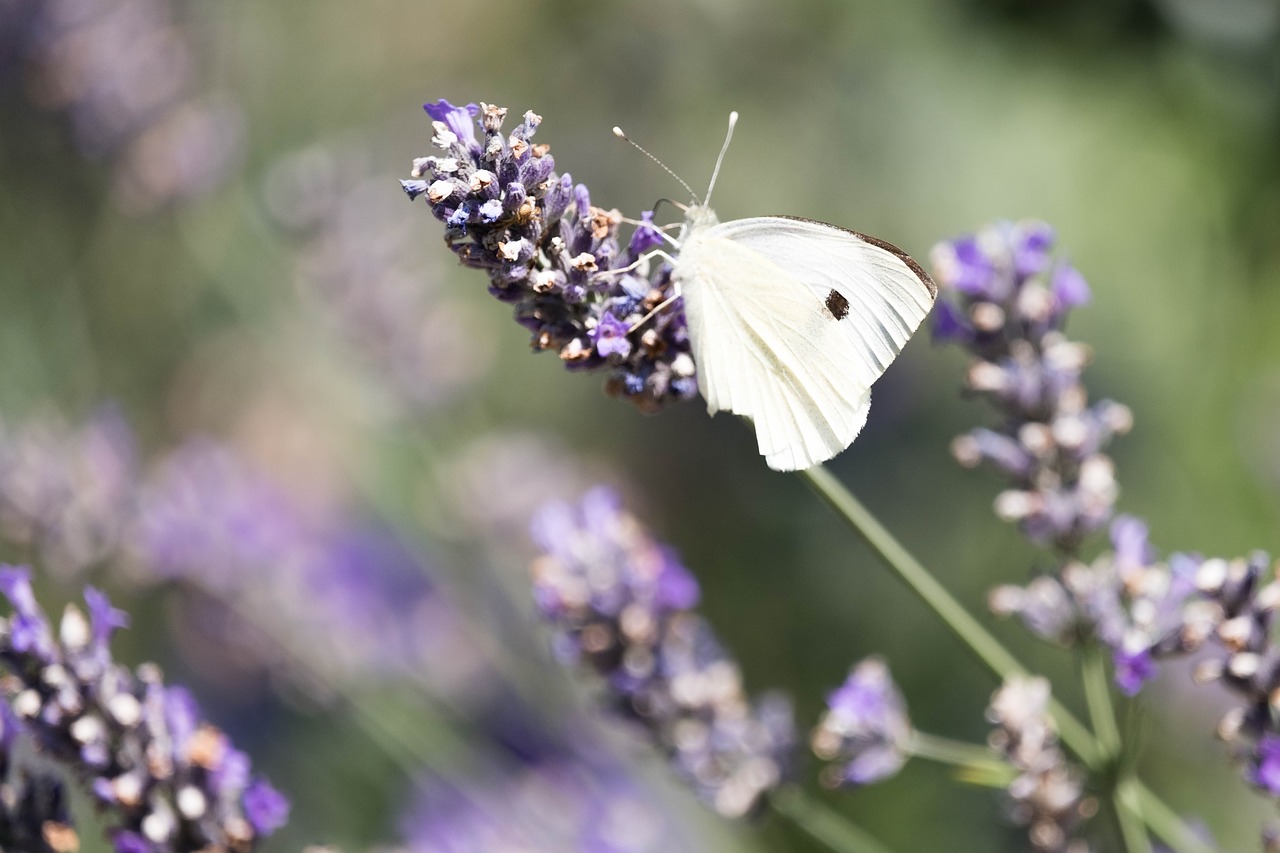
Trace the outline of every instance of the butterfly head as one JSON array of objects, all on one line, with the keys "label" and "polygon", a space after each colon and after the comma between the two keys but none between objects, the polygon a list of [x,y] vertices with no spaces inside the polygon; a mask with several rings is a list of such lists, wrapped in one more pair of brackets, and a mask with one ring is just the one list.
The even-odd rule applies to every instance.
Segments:
[{"label": "butterfly head", "polygon": [[696,203],[688,206],[685,210],[685,221],[683,231],[685,235],[716,225],[719,221],[714,211],[710,206],[705,204]]}]

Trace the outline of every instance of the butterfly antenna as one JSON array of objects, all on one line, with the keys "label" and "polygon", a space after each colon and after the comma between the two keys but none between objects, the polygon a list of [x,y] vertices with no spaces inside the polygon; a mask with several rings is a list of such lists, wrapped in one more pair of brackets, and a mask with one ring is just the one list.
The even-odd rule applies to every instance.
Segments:
[{"label": "butterfly antenna", "polygon": [[729,118],[728,128],[725,139],[717,159],[706,195],[706,199],[704,204],[709,205],[711,196],[724,158],[730,143],[738,117],[738,111],[731,111]]},{"label": "butterfly antenna", "polygon": [[616,126],[612,128],[614,135],[630,144],[643,154],[654,162],[670,175],[685,188],[695,203],[701,204],[697,195],[686,182],[664,163],[625,134],[620,127]]}]

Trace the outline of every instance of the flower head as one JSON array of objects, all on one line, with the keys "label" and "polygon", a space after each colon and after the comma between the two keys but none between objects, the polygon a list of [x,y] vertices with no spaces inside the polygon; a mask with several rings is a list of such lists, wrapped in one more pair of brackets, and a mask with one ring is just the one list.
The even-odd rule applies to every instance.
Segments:
[{"label": "flower head", "polygon": [[579,505],[552,504],[536,517],[532,536],[545,553],[532,565],[535,601],[555,629],[554,649],[563,662],[585,664],[604,680],[611,705],[625,717],[639,723],[672,758],[677,770],[688,779],[703,800],[725,816],[739,816],[757,809],[766,795],[780,783],[790,764],[789,755],[794,735],[789,703],[779,697],[766,697],[753,704],[746,695],[738,667],[725,653],[708,624],[691,610],[698,600],[698,584],[671,550],[658,543],[634,517],[624,511],[616,495],[602,488],[588,493]]},{"label": "flower head", "polygon": [[444,227],[445,242],[465,265],[485,271],[492,295],[514,305],[516,319],[531,332],[533,349],[556,351],[568,369],[607,370],[606,391],[629,399],[644,410],[655,410],[670,400],[691,398],[698,391],[683,313],[671,304],[654,313],[670,292],[669,271],[661,266],[647,273],[644,255],[664,239],[647,212],[624,249],[619,242],[620,213],[594,205],[587,187],[555,172],[548,146],[531,142],[542,118],[529,111],[509,134],[502,131],[508,110],[488,104],[461,108],[442,101],[427,105],[435,133],[432,141],[442,154],[415,159],[411,179],[401,182],[410,199],[424,198]]},{"label": "flower head", "polygon": [[[220,730],[199,719],[189,693],[165,685],[158,668],[147,664],[132,671],[114,662],[105,644],[112,630],[126,620],[99,591],[85,595],[93,614],[92,623],[76,607],[69,607],[60,624],[56,643],[44,612],[34,601],[26,569],[6,569],[3,590],[15,612],[5,622],[0,658],[13,676],[6,684],[7,698],[24,726],[53,758],[66,764],[90,791],[98,808],[114,816],[113,840],[117,850],[192,850],[204,848],[246,849],[282,825],[288,804],[262,781],[249,786],[246,757],[232,748]],[[50,639],[17,645],[12,628],[19,621],[27,623],[27,631]],[[232,763],[242,764],[241,772],[228,773]]]},{"label": "flower head", "polygon": [[811,738],[813,750],[824,761],[833,762],[823,773],[823,782],[831,787],[865,785],[892,776],[906,761],[911,732],[904,701],[893,682],[887,666],[878,658],[869,658],[856,665],[842,686],[828,697],[828,708]]}]

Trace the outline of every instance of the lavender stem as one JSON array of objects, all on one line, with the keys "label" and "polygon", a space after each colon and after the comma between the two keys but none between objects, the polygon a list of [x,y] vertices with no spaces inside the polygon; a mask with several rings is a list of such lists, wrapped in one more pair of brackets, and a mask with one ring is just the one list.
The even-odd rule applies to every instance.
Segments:
[{"label": "lavender stem", "polygon": [[780,814],[818,841],[837,853],[893,853],[892,850],[825,805],[807,795],[800,788],[779,789],[769,800],[770,805]]},{"label": "lavender stem", "polygon": [[1124,847],[1130,853],[1151,853],[1150,840],[1143,826],[1144,822],[1141,809],[1131,796],[1125,794],[1122,783],[1133,774],[1121,761],[1123,747],[1110,692],[1110,684],[1100,646],[1096,641],[1090,641],[1084,648],[1080,656],[1081,677],[1091,720],[1105,762],[1116,775],[1110,781],[1113,812],[1122,836]]}]

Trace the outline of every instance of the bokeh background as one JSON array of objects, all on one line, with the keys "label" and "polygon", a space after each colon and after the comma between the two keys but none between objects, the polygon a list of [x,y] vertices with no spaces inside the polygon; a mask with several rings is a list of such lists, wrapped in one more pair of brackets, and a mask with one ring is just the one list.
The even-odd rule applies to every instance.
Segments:
[{"label": "bokeh background", "polygon": [[[668,832],[692,849],[820,850],[777,819],[729,826],[696,804],[634,737],[599,719],[590,687],[554,665],[528,595],[526,521],[540,504],[609,482],[698,575],[706,614],[743,668],[749,689],[789,692],[804,730],[853,661],[874,651],[887,657],[922,729],[978,741],[993,682],[795,478],[767,471],[745,426],[690,402],[649,418],[600,393],[600,381],[528,352],[526,338],[477,273],[457,268],[425,206],[408,204],[395,181],[431,147],[423,100],[486,101],[544,116],[538,138],[601,205],[636,215],[679,187],[609,132],[617,123],[697,187],[705,186],[731,108],[742,116],[715,198],[721,218],[792,212],[889,238],[922,259],[934,243],[997,219],[1044,218],[1095,293],[1068,331],[1094,348],[1090,393],[1130,404],[1137,427],[1114,446],[1124,511],[1146,517],[1159,548],[1229,556],[1279,548],[1280,488],[1280,9],[1269,0],[1021,0],[522,2],[74,0],[0,0],[0,411],[6,556],[41,559],[39,590],[50,604],[73,598],[85,580],[105,585],[135,621],[117,643],[123,661],[158,660],[295,800],[292,821],[265,849],[287,851],[320,841],[354,852],[430,834],[489,802],[508,828],[583,808],[579,790],[618,784],[630,792],[611,818],[628,832]],[[999,480],[958,467],[947,443],[989,413],[958,395],[963,358],[920,335],[881,381],[866,431],[832,468],[959,597],[978,609],[992,584],[1023,580],[1041,558],[990,511]],[[1125,713],[1150,784],[1230,850],[1250,849],[1268,805],[1246,790],[1210,733],[1225,700],[1174,666]],[[1018,850],[1025,840],[1002,822],[993,792],[957,785],[941,767],[914,763],[890,783],[854,793],[818,795],[899,850]],[[1069,657],[1001,623],[996,629],[1077,707]],[[56,502],[79,521],[51,532],[44,522]]]}]

